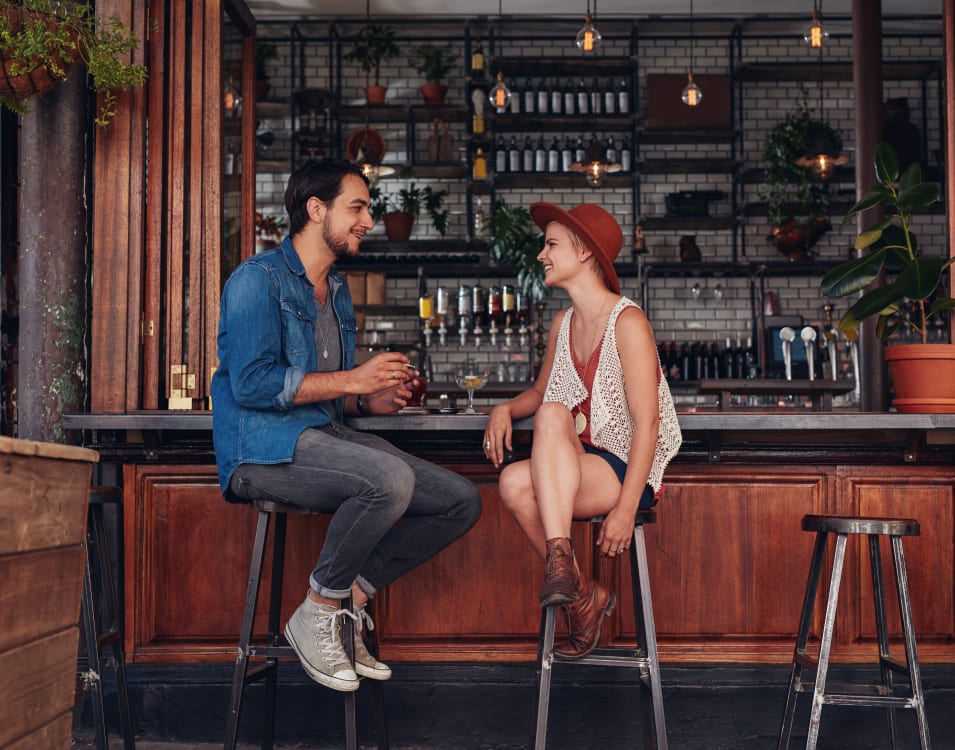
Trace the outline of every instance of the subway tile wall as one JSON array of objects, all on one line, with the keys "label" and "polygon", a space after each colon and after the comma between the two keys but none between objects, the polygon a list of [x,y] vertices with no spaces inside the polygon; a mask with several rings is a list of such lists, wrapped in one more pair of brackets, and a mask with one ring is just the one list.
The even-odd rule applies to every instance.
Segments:
[{"label": "subway tile wall", "polygon": [[[732,176],[719,174],[641,175],[639,215],[630,188],[605,187],[595,191],[583,184],[573,189],[498,190],[496,194],[510,205],[546,200],[568,207],[584,201],[598,201],[619,219],[626,239],[619,259],[633,270],[622,282],[623,293],[645,304],[659,342],[744,340],[753,334],[753,316],[762,306],[761,292],[774,292],[778,314],[802,316],[807,324],[822,324],[824,299],[818,292],[819,276],[780,276],[764,278],[761,286],[747,278],[686,275],[642,278],[643,265],[679,261],[679,243],[683,234],[693,234],[705,261],[730,261],[733,257],[733,231],[646,231],[647,254],[638,261],[631,251],[634,224],[641,216],[663,216],[665,195],[680,190],[720,190],[728,197],[710,204],[711,215],[731,214]],[[801,95],[799,83],[745,83],[738,152],[741,172],[758,167],[765,138]],[[436,380],[450,380],[455,369],[467,361],[485,364],[495,380],[526,380],[533,371],[533,343],[491,346],[486,336],[478,348],[472,338],[461,348],[455,330],[444,347],[435,339],[430,351]],[[936,77],[924,84],[919,81],[884,81],[885,99],[905,97],[928,149],[928,167],[940,166],[940,97]],[[803,84],[807,103],[816,117],[821,104],[823,117],[840,132],[852,163],[869,156],[855,153],[852,81],[824,82],[808,81]],[[690,55],[690,40],[641,38],[639,48],[638,115],[645,110],[647,73],[685,73]],[[386,341],[406,348],[417,339],[417,281],[413,278],[387,280],[388,304],[406,306],[408,314],[394,317],[395,330],[378,335]],[[819,57],[798,38],[751,39],[742,38],[742,62],[819,62]],[[747,216],[738,232],[738,259],[745,261],[778,261],[784,259],[768,239],[771,229],[765,216]],[[941,36],[886,37],[883,47],[884,61],[941,60]],[[388,144],[387,163],[404,164],[425,158],[429,124],[421,124],[416,131],[416,154],[407,153],[404,125],[373,123]],[[451,213],[450,239],[468,238],[466,192],[460,180],[414,179],[417,184],[450,191],[445,203]],[[383,71],[390,104],[420,104],[418,76],[402,58]],[[731,158],[731,145],[688,144],[640,146],[640,159]],[[696,72],[729,72],[732,51],[726,38],[695,38],[691,48]],[[840,215],[832,215],[833,227],[814,248],[817,259],[833,261],[850,256],[856,225],[842,226]],[[281,39],[279,59],[271,64],[272,99],[287,101],[292,87],[285,31],[266,25],[259,36]],[[256,175],[257,204],[259,211],[284,215],[282,197],[288,171],[273,171]],[[947,252],[947,229],[943,213],[918,217],[916,227],[922,247]],[[543,39],[504,48],[503,55],[533,57],[575,54],[566,41]],[[317,40],[309,49],[304,78],[307,87],[326,87],[328,45]],[[362,104],[365,75],[360,69],[344,68],[341,98],[345,104]],[[287,153],[291,117],[259,120],[258,132],[273,131],[276,137],[271,153]],[[466,103],[463,42],[456,40],[461,72],[449,79],[450,103]],[[465,275],[429,280],[430,290],[479,282],[486,286],[507,281]],[[824,62],[851,60],[851,39],[831,38],[824,49]],[[449,123],[457,157],[466,163],[468,134],[465,124]],[[855,195],[854,183],[832,184],[832,200],[851,204]],[[424,215],[416,224],[412,239],[439,238]],[[569,301],[559,289],[546,303],[545,321]],[[629,54],[626,40],[609,40],[603,55],[618,56]],[[741,186],[740,203],[758,200],[758,184]],[[405,183],[389,177],[380,184],[386,193],[396,192]],[[838,318],[848,302],[836,299],[834,315]],[[564,135],[589,137],[590,131],[583,127]],[[377,226],[369,237],[384,238],[383,227]],[[312,33],[320,41],[323,32],[318,26]],[[369,316],[367,327],[374,327],[377,319]],[[701,400],[681,395],[684,403]]]}]

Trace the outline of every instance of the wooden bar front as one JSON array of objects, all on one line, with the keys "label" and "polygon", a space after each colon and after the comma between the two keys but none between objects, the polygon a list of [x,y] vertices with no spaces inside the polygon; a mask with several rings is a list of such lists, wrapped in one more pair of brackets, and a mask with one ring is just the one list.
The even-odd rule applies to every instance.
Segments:
[{"label": "wooden bar front", "polygon": [[[922,661],[955,663],[955,559],[955,419],[920,415],[708,415],[681,415],[686,443],[668,473],[656,524],[646,528],[660,657],[667,663],[785,663],[790,660],[814,536],[800,531],[800,518],[809,512],[913,517],[921,522],[921,536],[904,540]],[[93,447],[124,464],[124,522],[127,655],[132,662],[225,662],[233,660],[255,520],[250,509],[221,500],[213,465],[183,463],[182,439],[194,448],[206,436],[207,422],[193,418],[189,430],[166,428],[146,453],[126,438],[136,432],[97,430]],[[544,569],[497,498],[497,471],[485,462],[479,448],[484,417],[398,417],[357,420],[359,428],[376,430],[411,451],[429,457],[469,477],[480,487],[485,509],[479,522],[465,537],[381,593],[377,605],[378,633],[384,660],[430,662],[509,662],[535,659],[539,616],[537,593]],[[871,659],[875,636],[868,558],[857,540],[851,540],[834,649],[842,660]],[[325,518],[290,518],[284,601],[286,615],[300,602],[323,537]],[[621,597],[606,636],[616,643],[634,642],[629,571],[592,555],[589,524],[579,524],[575,545],[583,567],[596,571]],[[518,433],[519,454],[526,454],[532,433],[527,428]],[[892,577],[886,570],[891,615],[896,611]]]}]

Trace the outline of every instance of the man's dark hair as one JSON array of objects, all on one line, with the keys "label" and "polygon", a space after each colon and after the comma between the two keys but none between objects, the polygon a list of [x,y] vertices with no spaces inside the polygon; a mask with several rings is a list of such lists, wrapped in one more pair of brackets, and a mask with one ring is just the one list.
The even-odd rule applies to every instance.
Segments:
[{"label": "man's dark hair", "polygon": [[364,180],[360,167],[349,161],[342,159],[308,160],[290,176],[284,196],[285,207],[289,217],[289,234],[293,236],[301,231],[308,222],[307,201],[314,196],[326,203],[330,203],[341,193],[343,181],[346,175],[353,174]]}]

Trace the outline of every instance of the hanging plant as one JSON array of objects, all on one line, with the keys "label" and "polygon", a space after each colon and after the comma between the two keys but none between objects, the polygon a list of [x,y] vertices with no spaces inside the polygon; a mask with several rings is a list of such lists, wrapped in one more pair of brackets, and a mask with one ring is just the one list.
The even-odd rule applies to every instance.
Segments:
[{"label": "hanging plant", "polygon": [[145,66],[126,62],[130,53],[139,48],[140,40],[116,17],[97,17],[93,6],[87,2],[64,4],[50,0],[0,0],[0,104],[21,115],[28,112],[26,101],[31,97],[49,90],[58,81],[65,80],[72,66],[77,63],[84,64],[92,81],[92,89],[100,95],[99,108],[94,118],[97,125],[106,126],[115,114],[116,92],[145,84],[147,73]]}]

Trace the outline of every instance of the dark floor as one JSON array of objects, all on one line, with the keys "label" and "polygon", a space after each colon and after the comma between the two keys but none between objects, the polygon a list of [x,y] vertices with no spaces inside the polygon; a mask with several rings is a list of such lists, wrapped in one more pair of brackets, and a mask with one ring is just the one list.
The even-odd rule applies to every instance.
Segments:
[{"label": "dark floor", "polygon": [[[394,677],[384,687],[392,750],[519,750],[529,746],[534,720],[535,677],[533,664],[492,665],[480,664],[431,665],[397,664]],[[733,667],[729,668],[663,668],[665,710],[670,750],[770,750],[775,747],[788,681],[788,666]],[[130,689],[139,750],[179,750],[221,747],[231,671],[226,667],[130,668]],[[548,742],[550,750],[599,750],[642,747],[637,683],[620,669],[581,667],[555,669]],[[294,663],[280,673],[275,750],[343,748],[341,697],[309,681]],[[818,750],[866,750],[889,747],[883,711],[869,708],[825,707]],[[955,667],[925,665],[922,673],[934,749],[955,749]],[[257,744],[261,687],[254,686],[243,714],[242,741]],[[370,692],[365,686],[358,692],[362,747],[375,748]],[[898,710],[899,748],[919,748],[913,711]],[[801,696],[791,747],[805,746],[809,696]],[[89,724],[86,716],[78,725],[74,747],[91,749]],[[831,680],[847,676],[834,668]],[[119,726],[111,715],[110,728]]]}]

